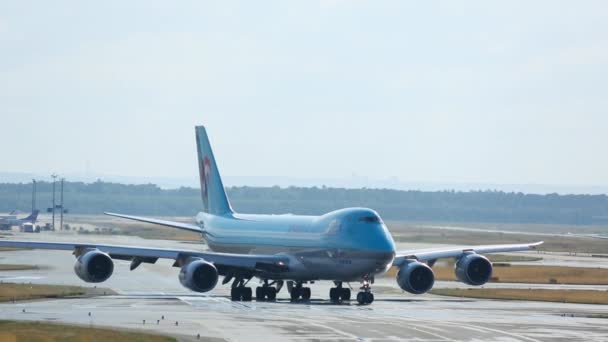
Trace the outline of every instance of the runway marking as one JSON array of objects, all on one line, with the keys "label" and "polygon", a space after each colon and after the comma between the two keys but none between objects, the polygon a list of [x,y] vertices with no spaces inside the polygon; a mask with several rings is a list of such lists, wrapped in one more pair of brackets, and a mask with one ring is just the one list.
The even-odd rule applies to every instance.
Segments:
[{"label": "runway marking", "polygon": [[[280,315],[281,319],[299,323],[306,325],[310,325],[322,328],[327,330],[332,331],[337,334],[351,339],[355,339],[359,340],[359,337],[350,333],[344,331],[324,324],[314,322],[309,319],[301,319],[288,316]],[[279,316],[276,314],[270,314],[273,316]],[[308,339],[310,338],[305,338]]]},{"label": "runway marking", "polygon": [[536,339],[519,334],[515,333],[512,333],[502,330],[491,328],[486,327],[474,326],[467,324],[458,323],[450,322],[441,322],[441,324],[456,326],[475,331],[482,332],[487,332],[496,333],[513,337],[526,340],[533,342],[541,342],[541,340]]},{"label": "runway marking", "polygon": [[[290,304],[285,298],[275,302],[232,302],[227,296],[209,295],[173,295],[162,292],[152,294],[104,297],[94,300],[61,300],[63,304],[57,304],[59,300],[22,304],[35,307],[21,319],[34,319],[40,314],[47,319],[56,304],[63,306],[63,311],[51,316],[64,317],[66,311],[86,312],[92,305],[99,307],[100,317],[111,315],[112,308],[126,307],[125,312],[133,319],[117,322],[118,326],[139,327],[141,321],[132,321],[137,317],[146,318],[155,307],[163,309],[164,305],[182,303],[193,309],[181,309],[171,306],[169,313],[179,319],[179,328],[164,326],[169,334],[182,334],[181,327],[190,331],[205,331],[207,335],[229,339],[243,339],[247,337],[261,340],[265,336],[247,335],[247,330],[268,334],[268,339],[308,340],[316,338],[324,340],[382,341],[429,341],[466,340],[470,339],[508,341],[543,341],[566,337],[571,338],[580,337],[587,329],[591,330],[585,337],[600,340],[607,335],[600,330],[596,333],[591,329],[601,329],[601,321],[569,320],[565,320],[561,330],[559,320],[552,316],[551,310],[538,310],[538,317],[532,316],[532,321],[520,326],[517,306],[505,308],[505,321],[496,305],[482,305],[481,309],[451,305],[446,308],[429,307],[427,301],[416,302],[406,308],[380,301],[377,306],[361,306],[354,304],[331,305],[325,300],[315,300],[311,303]],[[10,316],[14,307],[9,310],[0,306],[0,312]],[[238,327],[231,328],[230,322],[237,319],[241,322]],[[541,324],[541,318],[551,317],[545,325]],[[81,321],[70,313],[71,320]],[[95,324],[112,324],[95,320]],[[484,313],[489,311],[489,319],[484,318]]]}]

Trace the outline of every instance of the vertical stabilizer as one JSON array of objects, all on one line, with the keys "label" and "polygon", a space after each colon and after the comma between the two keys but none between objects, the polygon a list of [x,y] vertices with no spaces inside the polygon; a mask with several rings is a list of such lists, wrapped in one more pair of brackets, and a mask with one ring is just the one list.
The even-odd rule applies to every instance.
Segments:
[{"label": "vertical stabilizer", "polygon": [[204,125],[195,127],[196,136],[201,192],[203,204],[203,211],[215,215],[222,215],[232,212],[217,166]]},{"label": "vertical stabilizer", "polygon": [[[36,223],[37,218],[39,213],[39,210],[35,210],[27,217],[22,219],[22,221],[27,222]],[[63,211],[63,208],[62,209]]]}]

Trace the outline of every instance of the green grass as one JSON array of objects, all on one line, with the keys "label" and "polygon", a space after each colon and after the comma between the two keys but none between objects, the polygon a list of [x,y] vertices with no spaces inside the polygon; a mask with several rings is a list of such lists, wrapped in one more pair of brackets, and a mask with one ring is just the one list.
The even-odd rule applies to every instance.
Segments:
[{"label": "green grass", "polygon": [[478,288],[470,288],[466,289],[434,289],[430,291],[431,294],[447,296],[474,298],[492,299],[513,300],[542,301],[569,303],[592,304],[608,304],[608,291],[582,290],[560,290],[538,289],[500,289]]},{"label": "green grass", "polygon": [[516,254],[490,254],[485,256],[492,262],[495,263],[499,263],[522,262],[531,262],[540,261],[544,258],[540,257],[536,257],[524,256]]},{"label": "green grass", "polygon": [[118,342],[165,342],[178,341],[172,337],[135,332],[84,327],[78,326],[37,322],[0,321],[0,341],[14,341],[25,342],[44,341],[53,342],[57,341],[88,342],[105,342],[109,341]]},{"label": "green grass", "polygon": [[[608,269],[558,266],[528,265],[511,265],[507,267],[494,267],[491,282],[504,283],[522,283],[545,284],[564,284],[587,285],[608,285]],[[437,266],[433,268],[437,280],[448,281],[456,281],[453,266]]]},{"label": "green grass", "polygon": [[10,264],[0,264],[0,271],[8,271],[27,270],[31,270],[38,269],[38,266],[34,265],[11,264]]},{"label": "green grass", "polygon": [[28,284],[6,283],[0,283],[0,302],[16,300],[27,300],[47,298],[56,298],[76,296],[89,296],[105,294],[115,294],[111,290],[96,288],[88,288],[76,286],[51,285],[41,284]]}]

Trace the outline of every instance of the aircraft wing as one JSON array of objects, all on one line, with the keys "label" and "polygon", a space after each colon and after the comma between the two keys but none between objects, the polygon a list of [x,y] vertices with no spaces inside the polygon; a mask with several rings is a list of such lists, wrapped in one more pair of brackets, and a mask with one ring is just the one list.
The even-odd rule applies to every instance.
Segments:
[{"label": "aircraft wing", "polygon": [[165,226],[186,230],[192,231],[200,233],[203,231],[198,225],[179,222],[171,221],[135,216],[121,214],[106,212],[103,213],[106,215],[113,216],[132,220],[149,223]]},{"label": "aircraft wing", "polygon": [[189,258],[201,258],[214,264],[221,275],[236,271],[251,273],[264,272],[279,273],[288,270],[288,258],[280,255],[258,255],[240,254],[220,253],[200,251],[153,248],[89,243],[75,243],[20,241],[14,241],[1,239],[0,247],[7,247],[31,249],[43,249],[72,251],[77,256],[88,250],[95,249],[106,253],[114,259],[125,260],[132,260],[132,270],[141,263],[155,263],[159,258],[176,260],[175,266],[181,266]]},{"label": "aircraft wing", "polygon": [[426,261],[444,258],[457,258],[468,252],[473,252],[479,254],[485,254],[505,252],[509,252],[530,250],[534,249],[543,243],[543,241],[527,244],[512,244],[490,245],[451,247],[435,248],[415,250],[403,251],[397,252],[393,264],[398,267],[405,259],[415,259],[421,261]]}]

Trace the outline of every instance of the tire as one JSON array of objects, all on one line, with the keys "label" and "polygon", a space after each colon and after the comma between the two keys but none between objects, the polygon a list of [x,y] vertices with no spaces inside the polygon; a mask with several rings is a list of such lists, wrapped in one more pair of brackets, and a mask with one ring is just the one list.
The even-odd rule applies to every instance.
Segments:
[{"label": "tire", "polygon": [[256,287],[256,301],[265,301],[265,292],[263,287]]},{"label": "tire", "polygon": [[351,290],[348,288],[342,288],[340,292],[340,300],[343,301],[350,301],[351,299]]},{"label": "tire", "polygon": [[369,292],[371,293],[368,293],[368,301],[367,299],[368,304],[369,304],[373,303],[374,299],[374,297],[373,293]]},{"label": "tire", "polygon": [[236,287],[232,288],[231,289],[231,300],[234,301],[240,301],[241,299],[241,293],[240,288]]},{"label": "tire", "polygon": [[301,293],[301,289],[300,289],[293,287],[290,293],[291,301],[293,302],[297,301],[300,297]]},{"label": "tire", "polygon": [[242,300],[245,301],[251,301],[252,299],[252,289],[249,287],[243,287],[242,290]]},{"label": "tire", "polygon": [[272,287],[268,287],[267,289],[267,293],[266,293],[268,302],[269,301],[275,301],[276,299],[277,292],[276,288]]},{"label": "tire", "polygon": [[329,295],[332,302],[338,302],[339,300],[338,288],[331,288],[330,291]]},{"label": "tire", "polygon": [[302,299],[307,301],[310,300],[311,296],[311,289],[307,287],[306,288],[302,288]]},{"label": "tire", "polygon": [[365,300],[364,295],[366,293],[360,292],[357,295],[357,301],[360,305],[364,305],[365,304]]}]

